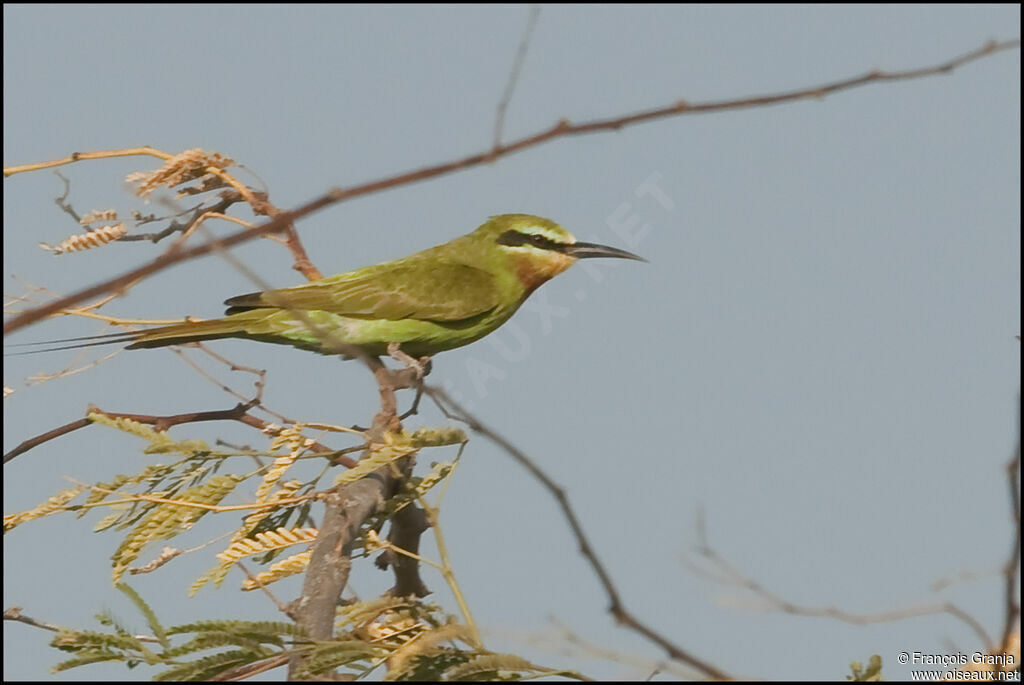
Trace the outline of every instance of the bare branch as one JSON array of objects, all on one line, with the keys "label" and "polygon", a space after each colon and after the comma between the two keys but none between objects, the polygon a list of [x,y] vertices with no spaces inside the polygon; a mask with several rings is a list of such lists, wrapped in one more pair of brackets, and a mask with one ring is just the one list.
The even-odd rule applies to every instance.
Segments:
[{"label": "bare branch", "polygon": [[64,185],[64,191],[62,195],[54,199],[54,203],[63,211],[68,214],[74,219],[76,223],[80,223],[81,218],[67,200],[70,193],[70,181],[58,172],[54,173],[60,178]]},{"label": "bare branch", "polygon": [[[235,420],[272,435],[279,433],[282,429],[270,430],[271,424],[247,413],[250,408],[257,405],[256,399],[245,403],[241,403],[230,409],[199,412],[190,412],[173,415],[154,415],[104,411],[94,407],[88,411],[104,414],[112,418],[124,418],[148,425],[153,425],[156,430],[165,431],[175,425],[208,421]],[[92,424],[92,420],[86,417],[67,423],[26,440],[4,455],[4,464],[16,457],[46,442]],[[312,442],[309,447],[311,451],[321,454],[330,454],[333,462],[350,468],[357,463],[339,452],[317,442]]]},{"label": "bare branch", "polygon": [[500,149],[506,113],[517,85],[528,48],[540,14],[540,6],[535,4],[530,6],[530,8],[526,26],[522,35],[503,95],[498,105],[494,130],[493,147],[495,151]]},{"label": "bare branch", "polygon": [[290,617],[291,613],[288,605],[283,602],[275,596],[271,590],[257,577],[252,574],[241,561],[236,561],[235,565],[246,575],[248,579],[258,587],[275,605],[279,611]]},{"label": "bare branch", "polygon": [[34,619],[23,614],[20,607],[11,607],[4,610],[3,617],[4,621],[14,621],[19,622],[53,632],[59,632],[62,627],[53,624]]},{"label": "bare branch", "polygon": [[3,463],[5,464],[14,458],[41,444],[89,425],[93,422],[87,418],[83,418],[68,423],[28,439],[24,441],[3,456]]},{"label": "bare branch", "polygon": [[[1019,48],[1021,40],[1013,39],[1004,42],[991,41],[978,49],[936,65],[903,71],[873,71],[863,75],[818,86],[780,93],[704,103],[692,103],[682,100],[670,105],[623,116],[575,124],[563,119],[547,130],[474,155],[372,181],[345,189],[337,188],[294,210],[281,213],[270,221],[252,230],[242,231],[191,249],[162,255],[148,264],[43,306],[23,312],[4,324],[5,335],[92,297],[113,291],[138,278],[149,276],[178,263],[246,242],[260,236],[284,232],[296,221],[329,205],[473,167],[558,138],[620,129],[624,127],[667,117],[765,106],[807,99],[818,99],[833,93],[874,83],[913,79],[948,73],[964,65],[1002,51]],[[64,159],[4,168],[5,175],[62,165],[82,160],[126,155],[124,150],[104,153],[76,153]],[[133,154],[155,154],[154,148],[138,148]]]},{"label": "bare branch", "polygon": [[[294,615],[299,626],[313,640],[326,640],[332,638],[337,604],[351,571],[353,545],[364,522],[381,508],[388,497],[392,495],[402,474],[412,465],[410,460],[402,465],[401,460],[397,465],[393,464],[357,481],[338,487],[323,498],[326,503],[323,521],[311,550],[311,558],[306,572],[301,596],[294,604]],[[377,379],[382,409],[375,416],[366,438],[371,442],[382,442],[384,434],[401,430],[392,373],[377,357],[365,357],[365,361]],[[398,583],[406,587],[426,588],[413,574],[418,574],[418,565],[414,568],[404,568]],[[290,670],[293,674],[301,666],[301,657],[297,656],[291,660]]]},{"label": "bare branch", "polygon": [[507,440],[488,427],[453,400],[448,393],[441,388],[433,386],[424,386],[424,392],[433,398],[448,416],[464,421],[473,431],[479,433],[503,449],[532,474],[548,490],[558,503],[579,545],[580,552],[588,562],[605,591],[610,603],[609,611],[618,623],[638,633],[659,646],[672,658],[687,664],[709,677],[720,680],[730,680],[730,676],[715,666],[694,656],[636,618],[624,605],[617,589],[586,536],[563,488],[542,471],[533,460]]},{"label": "bare branch", "polygon": [[293,222],[288,222],[284,229],[285,237],[285,244],[293,254],[294,260],[292,268],[302,274],[310,281],[323,278],[323,274],[313,265],[300,239],[296,228]]},{"label": "bare branch", "polygon": [[43,162],[20,165],[4,168],[4,176],[7,177],[15,174],[66,165],[80,161],[146,155],[157,157],[166,161],[174,156],[150,146],[139,147],[110,151],[85,152],[81,153],[75,152],[64,158]]},{"label": "bare branch", "polygon": [[833,606],[817,607],[797,604],[769,590],[757,581],[743,573],[711,547],[707,539],[703,516],[698,516],[697,527],[697,553],[712,564],[716,572],[711,573],[690,564],[694,571],[717,582],[749,591],[770,609],[797,616],[830,618],[841,622],[859,625],[894,622],[906,619],[945,613],[955,617],[967,625],[978,637],[983,645],[991,645],[991,638],[980,622],[968,613],[951,602],[942,602],[916,605],[900,609],[871,613],[860,613],[850,612]]},{"label": "bare branch", "polygon": [[[53,632],[60,632],[63,628],[57,625],[31,618],[23,614],[20,607],[11,607],[3,611],[3,619],[6,621],[13,621],[22,623]],[[158,643],[161,641],[155,637],[141,634],[131,636],[135,639],[142,642]]]},{"label": "bare branch", "polygon": [[[413,555],[418,555],[420,539],[423,533],[430,528],[425,512],[419,507],[410,504],[404,507],[391,518],[391,529],[387,540],[393,545]],[[402,555],[387,551],[377,561],[378,568],[386,568],[389,564],[393,569],[396,581],[395,585],[387,593],[397,597],[410,596],[423,597],[431,593],[419,575],[419,562],[415,556]]]},{"label": "bare branch", "polygon": [[247,403],[240,403],[231,409],[191,412],[164,416],[118,412],[103,411],[92,407],[90,413],[94,412],[101,413],[115,419],[122,418],[153,426],[156,431],[164,432],[174,426],[187,423],[228,420],[240,420],[251,407],[255,405],[255,400]]}]

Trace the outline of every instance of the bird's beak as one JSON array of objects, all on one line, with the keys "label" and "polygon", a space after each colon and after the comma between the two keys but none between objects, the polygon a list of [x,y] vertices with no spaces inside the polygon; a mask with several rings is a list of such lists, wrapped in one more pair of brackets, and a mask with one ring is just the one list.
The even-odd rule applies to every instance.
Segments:
[{"label": "bird's beak", "polygon": [[644,258],[630,252],[616,248],[593,243],[581,242],[577,242],[572,244],[563,246],[561,250],[566,254],[578,259],[607,257],[605,258],[618,258],[635,260],[647,262]]}]

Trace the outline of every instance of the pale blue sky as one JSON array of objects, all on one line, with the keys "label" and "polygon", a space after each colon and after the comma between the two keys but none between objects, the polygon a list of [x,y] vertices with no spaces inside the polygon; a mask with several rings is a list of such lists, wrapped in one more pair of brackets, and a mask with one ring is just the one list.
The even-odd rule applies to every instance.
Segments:
[{"label": "pale blue sky", "polygon": [[[491,338],[436,359],[434,376],[565,485],[585,527],[632,611],[694,654],[740,676],[842,679],[850,662],[881,653],[888,679],[908,677],[896,653],[980,648],[966,626],[945,615],[864,627],[758,611],[741,591],[716,585],[688,570],[698,512],[704,510],[712,544],[735,565],[792,602],[868,613],[948,600],[968,610],[994,635],[1002,628],[999,570],[1012,540],[1003,466],[1015,445],[1020,351],[1020,53],[1010,50],[941,77],[861,88],[817,101],[665,120],[612,133],[561,140],[473,169],[332,207],[298,226],[314,262],[327,274],[394,258],[466,233],[494,213],[527,212],[553,218],[580,237],[634,250],[651,261],[575,268],[538,291],[539,300]],[[204,146],[240,160],[266,183],[277,206],[295,206],[336,185],[350,185],[486,149],[527,6],[5,6],[4,10],[4,164],[20,164],[84,151],[150,144],[170,151]],[[538,131],[558,121],[605,117],[685,99],[698,102],[799,88],[880,69],[926,66],[1020,32],[1019,6],[729,7],[544,6],[506,122],[509,139]],[[605,600],[549,496],[504,453],[476,437],[449,491],[442,519],[459,581],[492,649],[519,652],[543,664],[577,666],[593,677],[646,677],[642,669],[562,655],[551,617],[598,645],[656,662],[660,651],[612,623]],[[89,372],[26,389],[26,376],[59,370],[71,354],[5,359],[5,447],[81,416],[86,407],[163,414],[222,408],[234,403],[166,350],[128,352]],[[117,535],[90,533],[95,518],[56,517],[20,527],[5,538],[4,602],[43,620],[91,629],[95,614],[108,608],[142,630],[144,623],[109,583],[109,560]],[[138,242],[56,258],[37,248],[74,230],[51,201],[63,188],[52,172],[37,172],[4,180],[4,291],[24,292],[12,275],[65,294],[150,259],[162,249]],[[377,396],[365,368],[275,346],[223,341],[214,348],[269,372],[268,404],[290,416],[347,424],[368,422]],[[46,444],[5,466],[4,513],[26,509],[66,486],[62,476],[93,481],[149,463],[133,438],[96,428]],[[134,290],[109,311],[124,317],[217,316],[224,298],[255,289],[246,277],[214,256],[167,271]],[[226,616],[277,618],[269,601],[226,587],[185,600],[188,583],[213,563],[213,546],[132,583],[167,623]],[[137,160],[87,163],[65,168],[78,209],[133,206],[120,181]],[[5,679],[43,678],[60,657],[41,630],[5,623]],[[275,287],[301,282],[281,248],[262,240],[235,253]],[[91,321],[40,323],[11,339],[17,342],[97,333]],[[256,443],[260,437],[235,425],[177,428],[176,435]],[[390,586],[391,578],[362,563],[352,582],[364,597]],[[53,678],[127,679],[139,673],[98,665]],[[232,524],[210,520],[180,544],[195,544]],[[978,576],[935,595],[931,583],[967,571]],[[425,573],[436,600],[456,611],[440,577]],[[444,423],[432,406],[408,426]],[[652,179],[665,195],[636,192]],[[635,215],[635,231],[613,228]]]}]

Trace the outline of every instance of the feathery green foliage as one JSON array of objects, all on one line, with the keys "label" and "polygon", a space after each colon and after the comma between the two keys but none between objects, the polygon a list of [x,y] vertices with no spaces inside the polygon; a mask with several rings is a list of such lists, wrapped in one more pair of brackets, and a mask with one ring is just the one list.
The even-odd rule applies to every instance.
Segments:
[{"label": "feathery green foliage", "polygon": [[464,444],[468,442],[468,437],[462,429],[454,426],[446,426],[438,428],[433,428],[421,427],[409,436],[410,442],[415,446],[419,448],[447,446],[457,444]]},{"label": "feathery green foliage", "polygon": [[42,503],[30,510],[4,516],[4,533],[8,532],[23,523],[55,513],[70,510],[68,503],[77,497],[85,490],[87,486],[79,486],[74,488],[66,489],[55,494]]},{"label": "feathery green foliage", "polygon": [[371,445],[370,454],[362,458],[357,465],[340,473],[334,480],[335,486],[356,481],[382,468],[416,452],[418,449],[407,436],[402,434],[386,433],[385,442]]},{"label": "feathery green foliage", "polygon": [[[74,656],[53,667],[55,672],[99,662],[120,661],[131,667],[145,665],[166,667],[154,675],[155,680],[207,680],[224,676],[232,671],[277,658],[271,666],[283,666],[291,656],[299,657],[303,667],[294,676],[299,679],[317,677],[343,667],[355,678],[363,678],[386,662],[389,667],[385,680],[513,680],[541,675],[575,676],[572,672],[544,669],[512,655],[496,654],[470,646],[459,647],[469,636],[467,628],[453,622],[438,606],[410,598],[387,597],[338,607],[338,638],[327,641],[310,641],[290,622],[227,620],[198,621],[165,628],[140,595],[124,584],[118,588],[128,596],[144,616],[155,636],[132,635],[113,617],[102,617],[100,623],[113,629],[109,632],[63,629],[54,637],[51,645]],[[182,659],[208,650],[222,650],[189,659]],[[174,645],[178,637],[188,638]]]},{"label": "feathery green foliage", "polygon": [[328,642],[317,643],[305,654],[301,667],[296,674],[296,679],[308,679],[312,676],[322,675],[344,666],[357,674],[367,672],[372,669],[371,660],[385,659],[389,653],[386,649],[361,640],[337,640]]},{"label": "feathery green foliage", "polygon": [[153,681],[208,681],[221,674],[231,669],[240,667],[267,657],[266,653],[262,651],[255,652],[245,649],[238,649],[223,652],[178,665],[155,675]]},{"label": "feathery green foliage", "polygon": [[194,632],[200,633],[207,632],[246,632],[265,635],[301,636],[301,632],[295,624],[289,622],[275,621],[256,621],[229,619],[221,620],[207,620],[178,625],[167,630],[168,635],[177,635]]},{"label": "feathery green foliage", "polygon": [[125,583],[120,583],[116,585],[117,589],[127,596],[133,603],[146,619],[149,628],[159,643],[166,650],[171,646],[166,632],[155,613],[151,608],[141,597],[135,590]]},{"label": "feathery green foliage", "polygon": [[882,676],[882,660],[880,656],[876,654],[871,656],[867,667],[865,668],[861,662],[850,662],[851,675],[846,676],[847,681],[862,682],[880,682],[884,680]]},{"label": "feathery green foliage", "polygon": [[187,489],[174,498],[179,504],[161,503],[150,511],[124,539],[112,557],[114,564],[113,578],[115,582],[119,581],[129,564],[135,560],[145,546],[156,540],[169,539],[190,528],[203,516],[209,512],[208,508],[191,505],[216,505],[244,478],[236,475],[219,475],[211,478],[204,484]]},{"label": "feathery green foliage", "polygon": [[[477,646],[475,633],[435,605],[408,598],[386,597],[339,607],[335,639],[315,642],[303,637],[294,624],[229,620],[200,621],[165,628],[149,605],[129,586],[117,584],[144,617],[151,636],[133,634],[110,615],[97,617],[107,631],[60,630],[52,645],[71,655],[53,669],[64,670],[97,662],[123,662],[127,667],[160,666],[156,680],[200,680],[245,674],[249,670],[301,663],[297,678],[318,678],[339,670],[361,679],[386,665],[386,680],[506,680],[571,673],[545,670],[515,656],[494,654]],[[211,579],[219,584],[239,559],[252,558],[267,564],[284,549],[314,540],[316,530],[307,525],[318,482],[330,469],[310,480],[284,480],[312,443],[299,426],[276,430],[268,452],[214,452],[203,440],[175,440],[145,424],[95,413],[95,421],[146,439],[146,452],[178,455],[174,463],[146,465],[137,474],[119,474],[106,481],[65,490],[30,512],[10,517],[13,524],[59,511],[87,512],[104,506],[110,512],[96,526],[97,530],[118,529],[127,530],[112,558],[116,583],[149,545],[191,529],[243,483],[251,483],[257,507],[247,511],[218,556],[218,564],[192,585],[193,592]],[[410,432],[387,433],[382,442],[373,444],[359,464],[334,478],[334,486],[349,484],[425,449],[459,445],[455,460],[433,463],[425,475],[408,477],[375,517],[363,523],[362,531],[379,530],[393,513],[415,501],[452,476],[468,437],[457,427],[423,428]],[[259,583],[246,582],[251,588],[304,571],[309,555],[308,551],[290,556],[286,564],[258,574]],[[272,460],[246,474],[217,474],[217,468],[236,456],[271,456]],[[71,505],[72,499],[87,492],[85,504]],[[158,562],[136,570],[147,572],[159,567]]]}]

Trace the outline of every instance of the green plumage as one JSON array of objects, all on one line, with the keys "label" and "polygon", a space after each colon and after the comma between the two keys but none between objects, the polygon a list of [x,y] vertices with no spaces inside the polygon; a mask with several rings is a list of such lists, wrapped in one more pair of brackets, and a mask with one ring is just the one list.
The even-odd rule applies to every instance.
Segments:
[{"label": "green plumage", "polygon": [[439,246],[396,260],[359,269],[290,288],[253,293],[227,299],[227,315],[219,319],[170,325],[131,335],[129,348],[145,348],[222,338],[242,338],[289,345],[324,353],[338,352],[337,344],[356,346],[368,355],[385,355],[389,343],[399,343],[403,352],[416,357],[430,355],[471,343],[498,328],[512,315],[535,288],[583,257],[620,257],[641,259],[624,251],[574,241],[572,235],[550,220],[521,214],[495,216],[473,232]]}]

